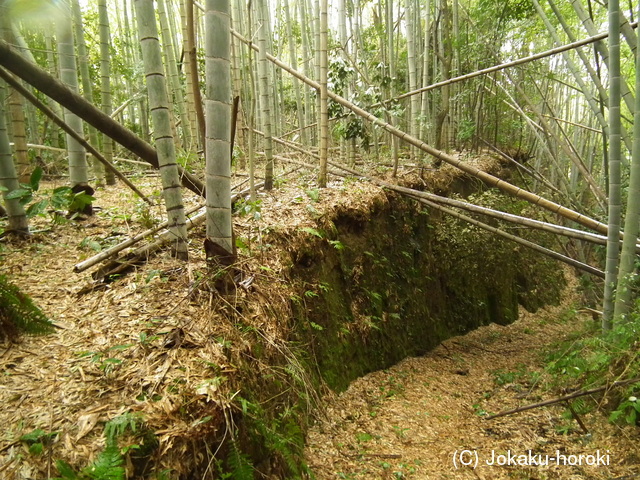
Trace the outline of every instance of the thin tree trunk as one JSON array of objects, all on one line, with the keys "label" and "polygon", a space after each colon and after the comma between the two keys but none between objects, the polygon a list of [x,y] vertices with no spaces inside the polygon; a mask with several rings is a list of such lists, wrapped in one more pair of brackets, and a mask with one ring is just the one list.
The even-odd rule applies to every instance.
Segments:
[{"label": "thin tree trunk", "polygon": [[7,195],[13,191],[18,190],[20,187],[12,157],[11,149],[7,132],[5,118],[5,85],[4,81],[0,80],[0,186],[6,187],[7,191],[2,192],[8,218],[9,226],[8,230],[15,233],[20,234],[28,233],[29,229],[28,224],[28,220],[23,207],[18,199],[8,199]]},{"label": "thin tree trunk", "polygon": [[[198,132],[198,123],[195,102],[195,96],[193,82],[192,68],[194,68],[191,61],[191,45],[187,24],[187,2],[191,2],[191,0],[180,0],[180,7],[183,44],[183,53],[182,57],[183,61],[186,87],[186,102],[187,114],[191,128]],[[197,132],[193,136],[196,151],[202,143],[202,139],[199,138]]]},{"label": "thin tree trunk", "polygon": [[194,11],[193,6],[194,0],[185,0],[186,4],[187,38],[187,51],[186,53],[189,57],[191,80],[195,108],[197,120],[197,126],[201,145],[205,144],[205,121],[201,95],[199,84],[198,66],[196,44],[195,26]]},{"label": "thin tree trunk", "polygon": [[207,239],[217,245],[228,255],[232,255],[235,250],[232,237],[230,166],[231,162],[230,151],[231,119],[231,84],[230,51],[231,42],[230,27],[230,9],[229,0],[207,0],[205,12],[206,51],[205,52],[206,86],[205,107],[207,123],[206,134],[206,171],[207,197],[206,207],[207,211],[206,232]]},{"label": "thin tree trunk", "polygon": [[[57,38],[60,70],[60,77],[63,83],[69,87],[73,92],[78,93],[77,76],[77,66],[74,47],[71,17],[71,11],[67,8],[61,7],[60,15],[56,20],[56,34]],[[67,134],[67,147],[69,159],[69,178],[72,190],[79,192],[93,193],[93,189],[89,188],[88,171],[85,149],[72,137]],[[82,121],[79,116],[65,109],[65,122],[75,130],[78,135],[84,137]],[[89,205],[83,211],[88,214],[93,213]]]},{"label": "thin tree trunk", "polygon": [[609,122],[610,120],[609,177],[608,241],[606,258],[602,326],[603,330],[611,330],[614,308],[614,297],[618,273],[619,251],[619,238],[621,211],[620,156],[621,158],[620,139],[621,125],[620,108],[621,84],[620,63],[619,0],[609,0],[609,63],[610,85]]},{"label": "thin tree trunk", "polygon": [[[111,79],[110,34],[110,30],[107,6],[107,0],[98,0],[99,33],[100,39],[100,70],[101,108],[106,115],[112,115]],[[108,162],[112,162],[113,158],[113,140],[102,133],[102,152],[105,158]],[[116,185],[115,175],[108,168],[105,173],[105,177],[107,185]]]},{"label": "thin tree trunk", "polygon": [[173,103],[177,108],[178,116],[180,120],[180,130],[182,133],[182,139],[181,144],[183,149],[187,150],[190,148],[192,141],[191,127],[188,116],[181,83],[177,66],[177,61],[175,55],[175,49],[169,27],[169,22],[167,15],[165,0],[157,0],[158,10],[158,18],[160,22],[163,47],[163,52],[166,56],[166,68],[170,81]]},{"label": "thin tree trunk", "polygon": [[319,80],[320,88],[319,95],[320,99],[319,120],[319,143],[320,167],[318,179],[318,184],[320,188],[325,188],[327,183],[327,169],[328,147],[329,136],[328,131],[328,99],[327,92],[328,70],[328,56],[327,52],[328,34],[328,4],[327,0],[320,0],[320,31],[319,56],[320,60],[319,69]]},{"label": "thin tree trunk", "polygon": [[163,188],[163,192],[169,224],[169,231],[173,234],[175,239],[172,246],[172,254],[176,257],[183,260],[188,260],[186,220],[182,200],[179,175],[176,160],[174,140],[171,131],[168,98],[153,4],[153,0],[134,0],[146,80],[149,97],[149,104],[152,115],[153,127]]},{"label": "thin tree trunk", "polygon": [[[82,92],[84,97],[89,101],[93,102],[93,89],[89,71],[88,56],[86,44],[84,38],[84,30],[82,24],[82,13],[80,7],[79,0],[72,0],[71,4],[74,22],[75,34],[78,56],[78,64],[82,86]],[[105,171],[103,165],[98,161],[92,160],[91,164],[96,186],[102,186],[104,182]],[[89,143],[98,147],[98,134],[94,127],[88,126],[89,139]]]},{"label": "thin tree trunk", "polygon": [[259,27],[258,34],[259,56],[258,61],[260,101],[262,114],[262,126],[265,133],[265,145],[264,150],[266,159],[265,172],[265,190],[270,191],[273,187],[273,172],[274,168],[273,155],[272,132],[271,110],[270,91],[268,77],[269,67],[267,61],[267,54],[266,50],[267,46],[267,31],[265,14],[266,4],[265,0],[257,0],[256,5],[258,12],[258,17]]},{"label": "thin tree trunk", "polygon": [[[636,50],[635,90],[636,94],[633,133],[634,138],[630,171],[629,188],[624,228],[625,236],[623,243],[618,274],[613,319],[622,319],[628,314],[632,306],[632,290],[630,284],[631,276],[635,270],[636,254],[635,244],[640,228],[640,67],[640,44]],[[638,13],[640,19],[640,6]]]}]

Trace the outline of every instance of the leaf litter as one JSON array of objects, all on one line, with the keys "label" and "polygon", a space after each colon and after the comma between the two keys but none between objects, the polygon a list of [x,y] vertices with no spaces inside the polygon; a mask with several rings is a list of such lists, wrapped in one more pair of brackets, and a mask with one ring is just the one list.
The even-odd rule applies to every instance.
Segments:
[{"label": "leaf litter", "polygon": [[[586,479],[637,478],[639,469],[637,428],[611,425],[605,415],[599,411],[580,416],[589,431],[584,433],[575,421],[563,418],[564,404],[557,404],[490,420],[485,419],[487,415],[551,398],[543,386],[546,381],[542,354],[554,344],[593,319],[581,314],[573,325],[562,320],[562,314],[578,301],[576,280],[571,278],[562,303],[530,313],[522,309],[518,320],[509,326],[487,325],[462,336],[449,339],[423,357],[409,358],[386,370],[371,373],[353,382],[348,389],[328,402],[325,417],[309,431],[306,458],[317,479],[519,479]],[[572,465],[581,456],[583,465]]]}]

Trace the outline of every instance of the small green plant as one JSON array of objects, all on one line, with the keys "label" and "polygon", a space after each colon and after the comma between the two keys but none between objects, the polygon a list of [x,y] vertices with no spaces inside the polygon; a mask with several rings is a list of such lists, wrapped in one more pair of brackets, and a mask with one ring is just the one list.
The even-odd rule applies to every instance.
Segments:
[{"label": "small green plant", "polygon": [[90,237],[85,237],[80,243],[80,248],[87,250],[91,250],[96,252],[100,252],[102,250],[102,246],[99,242],[95,240]]},{"label": "small green plant", "polygon": [[345,247],[343,243],[338,240],[329,240],[329,244],[333,246],[336,250],[343,250]]},{"label": "small green plant", "polygon": [[[142,417],[138,414],[128,412],[107,422],[104,429],[105,443],[105,448],[93,463],[78,472],[70,465],[62,460],[56,461],[56,467],[61,476],[52,480],[125,480],[124,454],[132,450],[139,450],[141,445],[133,444],[120,448],[118,440],[128,432],[136,434],[142,422]],[[157,440],[149,440],[153,447],[157,446]]]},{"label": "small green plant", "polygon": [[397,426],[392,426],[393,430],[398,439],[404,439],[406,436],[406,432],[410,430],[409,428],[404,428]]},{"label": "small green plant", "polygon": [[5,275],[0,275],[0,338],[5,337],[11,340],[15,339],[21,332],[30,335],[40,335],[54,333],[54,325],[33,302],[30,297],[20,291],[16,286],[9,282]]},{"label": "small green plant", "polygon": [[640,417],[640,400],[635,396],[630,396],[623,400],[620,404],[609,416],[609,421],[613,423],[623,420],[630,425],[636,425]]},{"label": "small green plant", "polygon": [[308,227],[304,227],[300,229],[300,230],[311,235],[315,236],[319,238],[324,238],[324,234],[318,230],[314,228]]},{"label": "small green plant", "polygon": [[261,214],[262,200],[257,200],[253,201],[241,199],[236,202],[235,207],[235,211],[238,215],[242,217],[246,216],[251,218],[256,221],[261,219]]},{"label": "small green plant", "polygon": [[73,192],[70,187],[65,186],[54,189],[49,197],[41,198],[36,200],[36,194],[40,188],[40,182],[43,175],[43,171],[41,167],[36,167],[32,173],[27,184],[20,184],[20,188],[10,192],[4,197],[7,199],[18,199],[23,206],[27,206],[26,213],[28,217],[43,216],[48,209],[52,209],[52,218],[55,223],[59,223],[65,221],[64,216],[60,215],[59,210],[65,210],[72,213],[71,218],[74,218],[78,214],[72,212],[80,212],[84,210],[86,206],[91,205],[95,198],[84,192]]},{"label": "small green plant", "polygon": [[314,202],[318,202],[320,197],[320,190],[317,188],[313,188],[311,189],[305,190],[306,195]]},{"label": "small green plant", "polygon": [[45,447],[50,445],[55,437],[58,435],[58,432],[54,432],[48,433],[40,429],[36,429],[31,432],[20,437],[20,441],[28,445],[29,449],[29,453],[32,455],[39,455],[43,452]]},{"label": "small green plant", "polygon": [[135,210],[137,218],[140,224],[145,228],[150,229],[156,226],[160,222],[154,215],[149,205],[145,202],[138,202]]}]

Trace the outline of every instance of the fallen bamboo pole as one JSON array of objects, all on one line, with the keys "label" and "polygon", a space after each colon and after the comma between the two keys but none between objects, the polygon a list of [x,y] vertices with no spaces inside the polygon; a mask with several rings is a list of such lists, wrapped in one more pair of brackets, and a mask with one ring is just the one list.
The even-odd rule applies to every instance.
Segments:
[{"label": "fallen bamboo pole", "polygon": [[[102,251],[95,255],[75,265],[73,269],[74,273],[79,273],[112,256],[130,246],[151,235],[152,235],[168,226],[168,221],[164,221],[156,226],[140,233],[114,246]],[[205,204],[200,204],[184,212],[186,216],[202,208],[204,208]]]},{"label": "fallen bamboo pole", "polygon": [[418,201],[433,208],[490,232],[501,237],[519,244],[554,259],[601,278],[605,278],[604,272],[587,264],[578,261],[547,248],[501,230],[443,206],[429,200],[419,197]]},{"label": "fallen bamboo pole", "polygon": [[640,377],[626,380],[617,381],[610,384],[583,391],[576,392],[557,398],[535,403],[505,411],[486,417],[485,420],[491,420],[497,418],[532,409],[550,405],[579,397],[601,392],[616,387],[625,386],[631,384],[640,382]]},{"label": "fallen bamboo pole", "polygon": [[69,135],[77,141],[101,163],[110,170],[121,180],[135,193],[149,205],[153,205],[153,202],[147,197],[110,162],[62,119],[55,114],[50,108],[45,105],[11,76],[6,70],[0,68],[0,77],[16,91],[42,112]]},{"label": "fallen bamboo pole", "polygon": [[[123,258],[114,260],[101,267],[92,274],[93,279],[97,281],[102,278],[104,282],[108,276],[119,274],[141,262],[155,252],[159,250],[169,242],[174,240],[174,234],[170,231],[166,231],[161,234],[152,242],[142,246],[125,255]],[[206,210],[192,217],[186,219],[186,226],[187,230],[201,224],[206,220],[207,213]],[[231,196],[231,201],[234,202],[250,193],[250,187]],[[259,188],[264,184],[263,182],[255,186]],[[108,258],[118,252],[111,252]],[[105,259],[105,257],[93,263],[94,264]],[[128,243],[124,248],[132,243]],[[138,238],[136,242],[142,239]],[[83,288],[82,292],[87,290]]]},{"label": "fallen bamboo pole", "polygon": [[[419,139],[410,135],[382,120],[338,95],[332,92],[328,92],[329,98],[349,109],[359,116],[384,129],[393,135],[427,153],[485,182],[489,186],[498,188],[508,193],[584,226],[604,234],[608,232],[608,226],[594,219],[511,184],[438,150]],[[267,58],[276,65],[313,88],[319,91],[320,85],[299,72],[293,69],[272,55],[267,54]],[[232,29],[232,34],[257,51],[257,46]]]},{"label": "fallen bamboo pole", "polygon": [[[338,165],[331,163],[331,166],[347,171],[352,174],[373,182],[384,188],[395,191],[436,209],[437,209],[502,237],[520,244],[552,258],[604,279],[604,272],[594,267],[588,265],[519,237],[508,233],[467,216],[442,206],[433,201],[433,197],[439,197],[435,195],[395,185]],[[281,157],[282,160],[314,169],[319,167],[307,163]],[[438,198],[444,202],[454,202],[460,204],[465,203],[442,197]],[[330,171],[332,174],[343,177],[347,175],[334,171]],[[501,212],[493,211],[505,216],[518,217],[517,216]],[[484,209],[485,207],[473,206]]]}]

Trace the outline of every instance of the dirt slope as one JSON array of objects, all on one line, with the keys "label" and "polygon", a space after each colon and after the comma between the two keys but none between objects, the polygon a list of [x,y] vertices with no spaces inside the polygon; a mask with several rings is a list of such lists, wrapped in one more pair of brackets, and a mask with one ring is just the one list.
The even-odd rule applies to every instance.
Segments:
[{"label": "dirt slope", "polygon": [[[483,418],[484,412],[493,413],[550,398],[550,393],[540,393],[546,377],[541,368],[543,350],[589,319],[580,317],[569,322],[560,319],[574,299],[568,297],[561,306],[548,308],[535,314],[523,313],[517,322],[506,327],[493,324],[461,337],[450,339],[424,357],[407,359],[390,369],[373,373],[354,382],[347,391],[330,402],[324,421],[314,427],[308,436],[307,459],[317,479],[496,479],[507,478],[530,479],[570,479],[639,478],[640,468],[637,453],[637,430],[609,426],[601,413],[581,417],[590,433],[583,432],[575,421],[563,418],[564,407],[556,405],[489,420]],[[568,455],[584,455],[581,465],[564,465],[562,456],[558,461],[533,456],[543,465],[530,465],[529,450],[535,455],[567,455],[566,463],[576,463],[580,459]],[[527,455],[526,459],[511,459],[512,463],[522,460],[526,465],[487,465],[495,459],[508,460],[509,451],[514,455]],[[477,468],[454,466],[454,455],[465,450],[462,462],[478,462]],[[599,460],[585,455],[596,455],[601,454],[598,466],[587,466]]]}]

